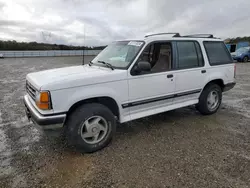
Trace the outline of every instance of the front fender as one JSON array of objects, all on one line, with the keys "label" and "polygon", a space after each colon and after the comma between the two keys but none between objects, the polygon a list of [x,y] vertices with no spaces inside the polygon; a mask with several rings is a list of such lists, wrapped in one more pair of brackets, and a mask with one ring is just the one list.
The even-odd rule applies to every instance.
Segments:
[{"label": "front fender", "polygon": [[72,105],[80,101],[93,98],[102,97],[109,97],[115,100],[117,104],[121,104],[119,96],[118,97],[116,91],[110,88],[106,89],[108,88],[103,87],[99,87],[97,88],[85,89],[79,90],[72,95],[68,100],[67,104],[68,104],[66,108],[67,108],[68,111]]},{"label": "front fender", "polygon": [[109,97],[115,100],[119,108],[119,111],[121,111],[121,105],[123,102],[127,102],[128,98],[128,88],[127,82],[126,80],[122,80],[122,81],[91,85],[65,89],[61,90],[52,91],[51,94],[53,108],[55,113],[67,112],[70,108],[72,106],[76,103],[83,100],[99,97]]}]

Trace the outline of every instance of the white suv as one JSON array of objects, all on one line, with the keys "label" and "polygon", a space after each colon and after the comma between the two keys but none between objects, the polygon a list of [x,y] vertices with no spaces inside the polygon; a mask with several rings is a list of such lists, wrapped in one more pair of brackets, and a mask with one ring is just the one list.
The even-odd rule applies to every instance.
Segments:
[{"label": "white suv", "polygon": [[132,40],[118,41],[109,45],[88,64],[49,70],[28,74],[26,84],[27,93],[24,97],[24,101],[28,118],[45,129],[63,128],[69,143],[74,145],[86,152],[94,152],[106,146],[111,140],[116,128],[116,122],[122,123],[159,113],[191,105],[196,105],[197,110],[206,115],[215,113],[221,104],[222,93],[234,87],[235,83],[235,65],[223,41],[210,35],[197,35],[181,36],[177,33],[162,33],[146,36],[141,40]]}]

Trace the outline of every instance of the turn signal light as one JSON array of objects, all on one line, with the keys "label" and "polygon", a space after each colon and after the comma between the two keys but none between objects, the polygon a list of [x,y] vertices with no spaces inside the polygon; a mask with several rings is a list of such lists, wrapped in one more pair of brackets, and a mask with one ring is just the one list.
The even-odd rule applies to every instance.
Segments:
[{"label": "turn signal light", "polygon": [[50,108],[48,103],[41,103],[37,102],[36,104],[39,109],[44,110],[49,110]]},{"label": "turn signal light", "polygon": [[42,110],[50,110],[51,108],[50,93],[47,91],[44,91],[40,92],[40,93],[36,102],[37,107]]},{"label": "turn signal light", "polygon": [[49,92],[41,92],[40,95],[40,102],[43,103],[49,103]]}]

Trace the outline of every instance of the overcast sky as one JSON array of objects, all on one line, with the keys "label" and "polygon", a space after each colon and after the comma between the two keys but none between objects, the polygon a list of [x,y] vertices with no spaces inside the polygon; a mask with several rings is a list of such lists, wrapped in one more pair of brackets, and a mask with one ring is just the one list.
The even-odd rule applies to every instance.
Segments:
[{"label": "overcast sky", "polygon": [[153,0],[0,0],[0,39],[8,40],[45,42],[78,45],[89,45],[93,46],[106,44],[114,40],[142,37],[146,34],[157,32],[180,32],[181,34],[200,33],[212,33],[219,37],[223,38],[241,36],[250,36],[250,0]]}]

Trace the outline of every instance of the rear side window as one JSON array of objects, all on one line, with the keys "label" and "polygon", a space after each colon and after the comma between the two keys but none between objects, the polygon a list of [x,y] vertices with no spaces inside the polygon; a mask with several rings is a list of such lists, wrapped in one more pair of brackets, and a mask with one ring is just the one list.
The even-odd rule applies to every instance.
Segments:
[{"label": "rear side window", "polygon": [[204,65],[203,60],[203,58],[200,47],[198,43],[193,41],[180,41],[176,42],[177,46],[178,58],[177,69],[181,69],[190,68],[199,67]]},{"label": "rear side window", "polygon": [[206,50],[207,55],[209,60],[210,65],[219,65],[224,64],[233,63],[231,56],[228,51],[224,43],[225,42],[218,42],[208,41],[204,41],[204,46]]}]

